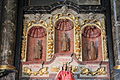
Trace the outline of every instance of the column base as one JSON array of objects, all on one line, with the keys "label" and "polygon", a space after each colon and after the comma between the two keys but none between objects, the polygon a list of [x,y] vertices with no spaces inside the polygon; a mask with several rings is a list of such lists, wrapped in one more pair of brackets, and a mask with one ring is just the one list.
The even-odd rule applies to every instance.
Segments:
[{"label": "column base", "polygon": [[120,70],[120,65],[117,65],[115,66],[114,67],[115,70]]},{"label": "column base", "polygon": [[14,66],[8,65],[0,65],[0,77],[7,75],[10,73],[15,72],[17,72],[16,68]]}]

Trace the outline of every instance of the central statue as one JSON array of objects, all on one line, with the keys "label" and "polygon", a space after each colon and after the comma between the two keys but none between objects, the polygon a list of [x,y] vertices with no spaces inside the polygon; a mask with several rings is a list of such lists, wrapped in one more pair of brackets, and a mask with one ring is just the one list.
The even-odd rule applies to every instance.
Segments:
[{"label": "central statue", "polygon": [[88,60],[96,60],[97,58],[97,50],[93,41],[92,40],[88,46]]},{"label": "central statue", "polygon": [[42,40],[38,40],[37,44],[35,48],[35,52],[34,59],[42,59]]},{"label": "central statue", "polygon": [[62,45],[61,43],[61,50],[64,51],[70,51],[70,38],[69,38],[67,33],[63,33],[63,35],[61,41]]}]

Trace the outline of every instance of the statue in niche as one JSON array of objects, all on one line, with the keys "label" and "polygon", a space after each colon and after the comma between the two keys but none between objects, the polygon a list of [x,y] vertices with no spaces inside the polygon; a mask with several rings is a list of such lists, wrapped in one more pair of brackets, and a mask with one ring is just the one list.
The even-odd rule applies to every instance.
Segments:
[{"label": "statue in niche", "polygon": [[35,47],[35,52],[34,59],[42,59],[42,40],[38,40],[37,45]]},{"label": "statue in niche", "polygon": [[91,41],[88,46],[88,51],[87,49],[88,55],[88,60],[96,60],[97,58],[97,47],[96,49],[95,45],[93,41]]},{"label": "statue in niche", "polygon": [[63,35],[61,41],[62,42],[61,46],[62,44],[61,49],[63,51],[70,51],[70,38],[69,38],[67,33],[63,33]]}]

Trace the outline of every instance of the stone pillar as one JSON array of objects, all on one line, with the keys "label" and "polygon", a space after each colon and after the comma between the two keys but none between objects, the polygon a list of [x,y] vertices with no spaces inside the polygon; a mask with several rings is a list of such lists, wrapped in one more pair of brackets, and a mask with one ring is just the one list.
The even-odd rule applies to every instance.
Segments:
[{"label": "stone pillar", "polygon": [[[0,72],[3,72],[4,73],[5,72],[7,73],[15,70],[14,63],[15,46],[16,34],[16,24],[17,18],[16,20],[17,8],[17,0],[1,0],[3,1],[2,5],[3,3],[2,10],[2,18],[1,16],[2,20],[2,23],[0,33]],[[1,73],[0,77],[2,74],[3,73]]]},{"label": "stone pillar", "polygon": [[119,69],[120,71],[120,23],[118,23],[114,25],[115,29],[115,39],[116,39],[114,43],[114,44],[115,49],[114,47],[115,51],[114,49],[115,61],[115,65],[114,69]]},{"label": "stone pillar", "polygon": [[[115,49],[114,47],[115,51],[114,49],[115,53],[114,51],[115,57],[115,68],[117,68],[118,68],[118,65],[120,70],[120,18],[119,20],[120,16],[120,10],[119,9],[120,5],[117,4],[120,4],[120,1],[116,0],[113,1],[114,11],[114,31],[115,29],[114,33],[115,31],[114,36],[114,42],[115,40],[114,45],[115,43]],[[118,15],[118,13],[119,13],[119,14]],[[117,66],[117,67],[116,67],[116,66]]]},{"label": "stone pillar", "polygon": [[115,61],[114,72],[113,76],[114,80],[119,80],[120,78],[120,24],[118,23],[114,25],[115,31],[115,36],[114,41],[115,39],[114,46],[114,53]]},{"label": "stone pillar", "polygon": [[113,76],[114,80],[119,80],[120,78],[120,8],[119,10],[120,6],[120,1],[118,0],[112,0],[113,2],[112,1],[113,5],[112,3],[113,7],[114,19],[113,23],[114,29],[113,27],[114,37],[114,53],[115,61],[114,72]]}]

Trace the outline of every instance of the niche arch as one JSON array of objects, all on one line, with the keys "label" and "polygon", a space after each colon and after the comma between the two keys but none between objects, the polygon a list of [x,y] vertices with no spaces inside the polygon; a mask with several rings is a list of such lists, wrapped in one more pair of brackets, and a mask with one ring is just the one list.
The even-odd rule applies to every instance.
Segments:
[{"label": "niche arch", "polygon": [[98,25],[94,24],[87,24],[85,25],[81,28],[82,32],[82,36],[81,34],[82,38],[82,61],[102,61],[104,57],[102,47],[103,47],[102,36],[102,31],[100,27]]},{"label": "niche arch", "polygon": [[47,36],[47,32],[45,28],[42,26],[32,26],[32,27],[28,29],[27,34],[27,47],[26,54],[27,56],[26,57],[27,61],[45,61],[46,59],[46,42],[47,44],[46,40]]},{"label": "niche arch", "polygon": [[62,18],[58,19],[55,23],[55,53],[63,54],[66,53],[64,54],[69,53],[73,53],[74,49],[74,23],[71,19],[67,18]]}]

